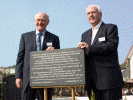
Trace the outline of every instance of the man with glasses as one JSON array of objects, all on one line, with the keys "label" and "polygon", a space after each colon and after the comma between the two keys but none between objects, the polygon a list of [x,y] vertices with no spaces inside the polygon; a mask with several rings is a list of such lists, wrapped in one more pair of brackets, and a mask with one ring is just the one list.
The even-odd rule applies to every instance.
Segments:
[{"label": "man with glasses", "polygon": [[118,55],[117,51],[119,38],[118,35],[118,30],[116,25],[112,24],[106,24],[101,20],[102,16],[101,8],[97,5],[91,5],[87,8],[86,12],[88,19],[88,20],[92,26],[93,27],[82,34],[82,38],[77,47],[86,49],[85,50],[85,59],[86,83],[86,87],[88,94],[89,98],[91,95],[91,90],[93,90],[95,95],[95,100],[118,100],[122,99],[122,92],[123,80],[122,76],[121,71],[118,60]]}]

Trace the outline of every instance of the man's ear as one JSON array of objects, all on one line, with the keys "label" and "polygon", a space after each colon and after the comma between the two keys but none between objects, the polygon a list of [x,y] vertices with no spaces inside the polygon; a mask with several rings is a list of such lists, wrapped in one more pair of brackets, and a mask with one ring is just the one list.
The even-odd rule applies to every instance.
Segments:
[{"label": "man's ear", "polygon": [[100,11],[100,16],[102,19],[102,13]]},{"label": "man's ear", "polygon": [[35,18],[34,20],[34,25],[35,23]]},{"label": "man's ear", "polygon": [[50,20],[48,20],[47,25],[49,24]]}]

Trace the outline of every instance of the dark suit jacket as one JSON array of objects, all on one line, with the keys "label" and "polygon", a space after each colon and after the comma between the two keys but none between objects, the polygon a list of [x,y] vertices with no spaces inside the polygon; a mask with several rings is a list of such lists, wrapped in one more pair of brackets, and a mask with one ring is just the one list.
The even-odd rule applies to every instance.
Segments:
[{"label": "dark suit jacket", "polygon": [[[23,79],[23,91],[25,91],[30,79],[30,73],[29,75],[30,71],[29,73],[30,69],[29,70],[30,66],[30,51],[34,51],[38,50],[36,48],[36,31],[31,31],[33,32],[27,32],[29,33],[22,34],[20,43],[19,50],[17,58],[16,67],[16,73],[15,78],[19,78]],[[60,44],[58,36],[55,35],[47,31],[45,33],[43,45],[42,50],[46,50],[47,48],[47,47],[46,43],[48,42],[52,42],[54,48],[55,46],[55,49],[60,49]]]},{"label": "dark suit jacket", "polygon": [[117,50],[119,38],[118,35],[118,30],[116,25],[110,24],[106,24],[102,22],[102,23],[97,33],[92,45],[91,46],[92,29],[87,30],[87,31],[82,34],[82,42],[86,42],[89,46],[89,51],[88,49],[85,53],[86,57],[85,61],[86,59],[86,86],[88,90],[91,86],[90,87],[91,82],[95,83],[92,85],[96,86],[96,88],[101,90],[106,89],[110,89],[120,87],[122,87],[123,83],[123,79],[122,76],[121,71],[118,60],[118,55]]}]

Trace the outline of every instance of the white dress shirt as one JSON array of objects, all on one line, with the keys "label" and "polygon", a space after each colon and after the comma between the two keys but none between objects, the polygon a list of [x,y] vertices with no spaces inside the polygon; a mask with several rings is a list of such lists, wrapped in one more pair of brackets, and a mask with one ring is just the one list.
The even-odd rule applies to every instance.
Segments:
[{"label": "white dress shirt", "polygon": [[100,21],[98,25],[92,28],[92,35],[91,44],[92,44],[98,31],[102,23],[102,21]]}]

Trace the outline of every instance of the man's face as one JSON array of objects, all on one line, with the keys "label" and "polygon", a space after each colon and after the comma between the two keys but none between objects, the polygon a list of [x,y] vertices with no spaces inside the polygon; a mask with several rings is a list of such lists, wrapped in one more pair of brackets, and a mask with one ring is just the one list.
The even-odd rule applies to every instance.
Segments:
[{"label": "man's face", "polygon": [[41,32],[45,31],[46,28],[49,22],[49,21],[45,13],[38,13],[35,17],[34,21],[37,29],[40,33]]},{"label": "man's face", "polygon": [[88,20],[93,27],[94,27],[101,21],[102,13],[98,12],[97,8],[92,6],[93,7],[89,7],[87,10],[87,14]]}]

